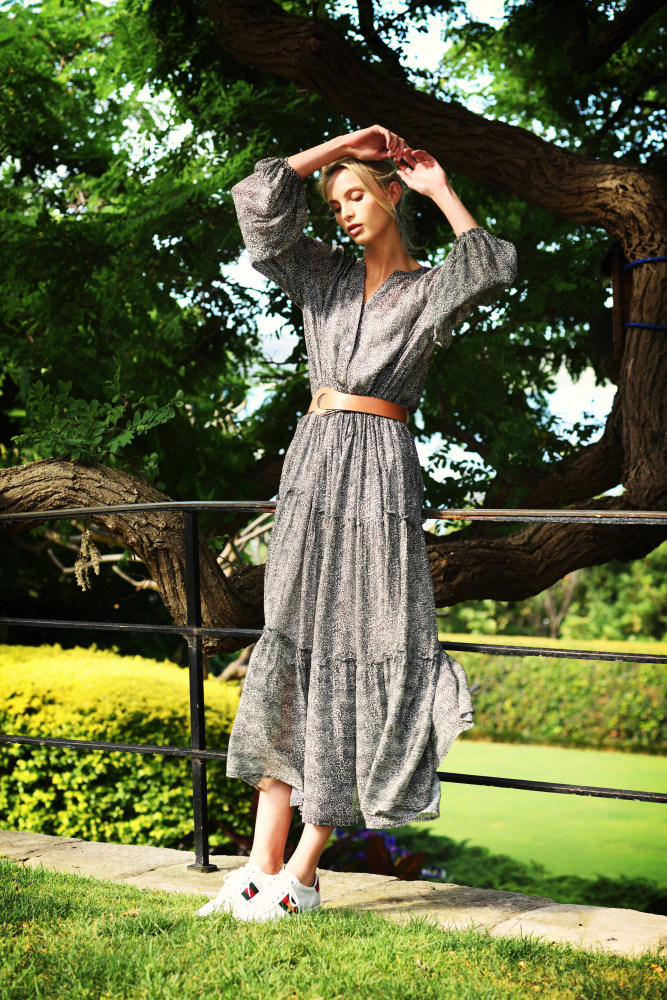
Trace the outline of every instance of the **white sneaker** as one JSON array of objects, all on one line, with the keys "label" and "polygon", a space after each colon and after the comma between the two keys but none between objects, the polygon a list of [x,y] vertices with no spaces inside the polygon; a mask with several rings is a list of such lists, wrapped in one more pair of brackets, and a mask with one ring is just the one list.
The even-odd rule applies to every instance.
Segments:
[{"label": "white sneaker", "polygon": [[249,862],[224,875],[223,884],[217,895],[196,912],[198,916],[205,917],[216,912],[235,912],[238,907],[245,905],[259,893],[261,889],[269,885],[284,869],[284,863],[281,872],[272,875],[265,873],[255,862]]},{"label": "white sneaker", "polygon": [[284,867],[280,872],[243,906],[235,911],[235,917],[245,921],[272,921],[290,915],[301,915],[321,908],[321,901],[319,877],[316,873],[314,885],[310,887],[303,885],[294,873]]}]

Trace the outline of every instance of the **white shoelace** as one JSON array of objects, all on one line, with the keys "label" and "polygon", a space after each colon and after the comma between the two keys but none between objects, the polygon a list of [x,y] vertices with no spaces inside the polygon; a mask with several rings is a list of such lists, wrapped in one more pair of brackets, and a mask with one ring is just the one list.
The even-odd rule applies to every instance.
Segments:
[{"label": "white shoelace", "polygon": [[251,880],[252,877],[247,870],[247,863],[238,867],[227,873],[223,877],[223,883],[220,892],[229,890],[240,889],[244,882]]},{"label": "white shoelace", "polygon": [[299,906],[298,901],[294,893],[294,885],[289,881],[281,879],[275,884],[270,884],[270,891],[263,890],[267,895],[263,900],[259,895],[255,897],[257,901],[253,906],[253,912],[259,915],[262,915],[275,908],[276,904],[280,902],[287,893],[291,902],[295,906]]}]

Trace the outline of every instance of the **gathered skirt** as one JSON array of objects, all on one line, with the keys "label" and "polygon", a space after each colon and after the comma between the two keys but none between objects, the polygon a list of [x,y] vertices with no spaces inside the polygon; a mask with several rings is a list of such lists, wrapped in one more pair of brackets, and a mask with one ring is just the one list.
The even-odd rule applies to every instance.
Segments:
[{"label": "gathered skirt", "polygon": [[277,778],[292,786],[290,804],[300,809],[303,823],[383,829],[438,817],[441,791],[436,771],[457,735],[471,726],[473,709],[464,668],[443,650],[438,640],[436,612],[423,528],[423,480],[414,441],[406,425],[382,416],[333,410],[324,416],[309,412],[300,420],[285,458],[266,563],[264,591],[265,627],[251,655],[229,743],[226,773],[260,787],[262,778]]}]

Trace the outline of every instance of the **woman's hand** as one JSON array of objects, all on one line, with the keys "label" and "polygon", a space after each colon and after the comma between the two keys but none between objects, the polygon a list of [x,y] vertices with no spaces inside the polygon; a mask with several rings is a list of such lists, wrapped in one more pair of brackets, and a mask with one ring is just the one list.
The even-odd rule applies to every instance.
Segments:
[{"label": "woman's hand", "polygon": [[434,157],[424,150],[405,147],[398,160],[402,161],[397,164],[399,176],[409,188],[430,197],[442,190],[448,188],[448,182],[446,174]]},{"label": "woman's hand", "polygon": [[401,163],[397,165],[398,174],[408,187],[430,197],[441,209],[450,223],[457,238],[463,232],[479,226],[449,184],[446,174],[434,157],[424,150],[407,147],[402,154]]},{"label": "woman's hand", "polygon": [[345,142],[349,150],[349,155],[361,160],[380,160],[392,157],[398,162],[403,154],[408,147],[404,139],[382,126],[376,125],[348,134],[345,138]]}]

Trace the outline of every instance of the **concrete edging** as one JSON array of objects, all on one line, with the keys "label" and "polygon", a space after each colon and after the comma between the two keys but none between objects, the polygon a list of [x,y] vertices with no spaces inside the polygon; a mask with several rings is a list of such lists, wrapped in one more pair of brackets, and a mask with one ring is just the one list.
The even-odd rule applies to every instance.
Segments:
[{"label": "concrete edging", "polygon": [[[630,957],[667,952],[667,917],[628,909],[562,904],[548,898],[427,881],[405,881],[391,876],[336,872],[319,868],[323,909],[372,910],[401,924],[415,916],[431,916],[442,929],[473,927],[484,933],[501,937],[536,937],[550,943],[568,943],[576,948],[600,950]],[[245,863],[244,857],[220,855],[211,858],[220,870],[206,874],[190,871],[186,867],[194,861],[194,853],[165,848],[90,842],[75,838],[0,830],[0,855],[30,866],[99,878],[147,889],[215,896],[226,872]]]}]

